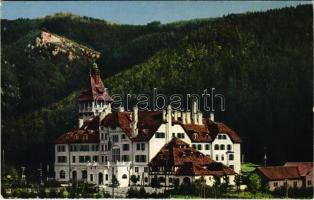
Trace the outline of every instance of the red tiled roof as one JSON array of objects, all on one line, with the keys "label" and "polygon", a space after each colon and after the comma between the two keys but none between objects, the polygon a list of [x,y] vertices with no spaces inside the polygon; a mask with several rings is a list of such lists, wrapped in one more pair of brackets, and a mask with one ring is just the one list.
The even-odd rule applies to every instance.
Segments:
[{"label": "red tiled roof", "polygon": [[80,143],[98,143],[99,141],[99,129],[98,131],[99,123],[99,116],[96,117],[89,121],[85,121],[83,125],[80,129],[76,129],[62,135],[57,138],[56,141],[57,144],[61,144]]},{"label": "red tiled roof", "polygon": [[313,172],[313,162],[286,162],[284,166],[289,166],[298,167],[299,172],[301,176],[306,176],[312,172]]},{"label": "red tiled roof", "polygon": [[158,167],[165,167],[169,168],[175,167],[179,167],[176,172],[177,175],[215,175],[220,176],[224,175],[235,174],[233,170],[227,167],[220,163],[215,162],[211,158],[196,150],[192,148],[185,142],[177,138],[173,138],[168,144],[164,145],[154,158],[153,158],[149,164],[152,168],[158,171]]},{"label": "red tiled roof", "polygon": [[266,177],[270,180],[275,180],[292,179],[296,179],[301,177],[297,167],[291,167],[279,166],[275,166],[273,167],[257,167],[257,171],[264,175]]},{"label": "red tiled roof", "polygon": [[86,84],[82,90],[80,95],[78,98],[79,101],[92,101],[96,100],[105,101],[112,101],[112,99],[109,95],[108,92],[104,86],[103,82],[102,82],[98,68],[97,67],[92,69],[91,70],[90,76],[87,81]]},{"label": "red tiled roof", "polygon": [[132,113],[128,112],[114,112],[107,115],[101,123],[103,125],[108,127],[109,126],[113,128],[116,127],[120,127],[128,136],[128,137],[134,141],[148,141],[154,134],[162,123],[162,112],[160,111],[139,111],[138,114],[138,134],[136,137],[132,136],[131,124],[132,122],[131,117],[132,119]]},{"label": "red tiled roof", "polygon": [[[136,137],[132,137],[131,129],[132,117],[131,118],[132,112],[117,112],[109,114],[103,121],[102,125],[114,127],[118,126],[123,129],[126,134],[135,141],[146,141],[150,140],[159,127],[164,122],[162,118],[162,111],[138,111],[138,134]],[[212,142],[219,132],[227,133],[231,139],[235,143],[240,143],[241,140],[237,133],[230,128],[226,125],[222,123],[217,123],[213,122],[208,119],[203,119],[203,125],[193,124],[182,124],[182,122],[178,120],[172,123],[181,125],[190,138],[192,142]],[[196,133],[197,137],[194,137]]]},{"label": "red tiled roof", "polygon": [[57,144],[63,144],[82,143],[99,143],[99,136],[98,131],[88,130],[76,129],[78,130],[73,130],[65,134],[64,134],[57,138],[56,143]]}]

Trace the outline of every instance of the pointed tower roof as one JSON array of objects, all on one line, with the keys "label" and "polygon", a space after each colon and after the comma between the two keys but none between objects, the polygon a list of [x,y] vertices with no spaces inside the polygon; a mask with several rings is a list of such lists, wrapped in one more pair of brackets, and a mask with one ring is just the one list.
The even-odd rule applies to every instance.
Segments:
[{"label": "pointed tower roof", "polygon": [[100,76],[100,72],[96,63],[95,62],[91,68],[90,73],[88,80],[85,85],[81,92],[80,96],[78,98],[79,101],[95,101],[93,100],[105,101],[109,102],[113,99],[109,96],[107,88],[105,88],[105,87]]}]

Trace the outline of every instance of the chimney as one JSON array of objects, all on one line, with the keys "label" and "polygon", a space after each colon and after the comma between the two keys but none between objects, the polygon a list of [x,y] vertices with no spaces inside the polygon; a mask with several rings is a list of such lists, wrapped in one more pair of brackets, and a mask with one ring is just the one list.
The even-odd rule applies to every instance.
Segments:
[{"label": "chimney", "polygon": [[132,132],[134,137],[138,135],[138,130],[137,126],[138,122],[138,109],[136,105],[134,108],[133,106],[133,114],[132,121],[133,119],[132,126]]},{"label": "chimney", "polygon": [[124,107],[122,106],[119,107],[119,112],[124,112]]},{"label": "chimney", "polygon": [[81,128],[83,126],[84,122],[83,118],[79,118],[78,121],[78,128]]},{"label": "chimney", "polygon": [[166,132],[166,141],[167,141],[170,135],[172,123],[172,110],[171,105],[168,105],[167,110],[167,114],[166,118],[167,117]]},{"label": "chimney", "polygon": [[184,112],[182,112],[181,115],[182,119],[182,123],[185,124],[186,124],[186,116]]},{"label": "chimney", "polygon": [[163,117],[162,115],[163,119],[162,117],[163,121],[166,121],[166,111],[167,110],[163,109],[162,113]]},{"label": "chimney", "polygon": [[192,103],[192,116],[191,116],[193,120],[194,125],[195,124],[197,124],[197,119],[198,121],[197,116],[197,108],[198,110],[197,105],[197,100],[193,100]]},{"label": "chimney", "polygon": [[198,112],[198,116],[197,114],[198,119],[199,120],[197,120],[199,125],[202,125],[203,123],[203,116],[202,112]]},{"label": "chimney", "polygon": [[174,121],[177,121],[178,119],[178,113],[175,109],[174,114]]},{"label": "chimney", "polygon": [[210,120],[214,122],[215,121],[214,114],[215,113],[210,113]]},{"label": "chimney", "polygon": [[191,113],[190,112],[186,112],[186,120],[187,124],[191,124]]}]

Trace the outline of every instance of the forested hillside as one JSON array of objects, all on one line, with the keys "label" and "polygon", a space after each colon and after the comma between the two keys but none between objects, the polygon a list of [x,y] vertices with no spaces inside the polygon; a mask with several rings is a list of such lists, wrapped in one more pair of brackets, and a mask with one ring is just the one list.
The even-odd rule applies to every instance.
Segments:
[{"label": "forested hillside", "polygon": [[216,113],[216,119],[225,122],[239,133],[243,140],[242,151],[245,155],[245,160],[261,163],[266,146],[270,163],[280,164],[285,161],[312,160],[312,90],[312,66],[313,58],[312,7],[308,5],[254,13],[230,15],[221,18],[198,20],[165,24],[154,22],[141,26],[112,24],[106,21],[62,13],[35,20],[21,19],[12,21],[2,20],[2,146],[5,150],[7,161],[13,164],[38,165],[39,161],[52,163],[54,139],[77,125],[76,112],[77,114],[76,97],[80,88],[84,85],[89,67],[93,59],[77,59],[72,61],[67,59],[57,59],[46,52],[38,51],[24,51],[28,44],[34,42],[33,33],[44,29],[102,53],[98,62],[106,85],[111,93],[151,93],[154,87],[165,94],[180,93],[199,93],[206,89],[214,88],[226,96],[226,111]]}]

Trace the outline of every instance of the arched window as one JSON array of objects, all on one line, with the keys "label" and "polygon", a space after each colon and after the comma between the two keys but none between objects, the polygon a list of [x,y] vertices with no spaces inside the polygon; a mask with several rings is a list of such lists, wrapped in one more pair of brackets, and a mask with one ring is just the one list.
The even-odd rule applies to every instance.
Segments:
[{"label": "arched window", "polygon": [[205,150],[210,150],[210,145],[208,144],[205,145]]},{"label": "arched window", "polygon": [[193,134],[194,139],[198,139],[198,134],[196,133]]},{"label": "arched window", "polygon": [[125,174],[123,174],[122,177],[122,179],[127,179],[127,175]]},{"label": "arched window", "polygon": [[200,144],[198,144],[198,150],[202,150],[202,145]]},{"label": "arched window", "polygon": [[219,150],[219,145],[217,144],[215,144],[214,148],[215,150]]},{"label": "arched window", "polygon": [[219,134],[218,137],[218,139],[222,139],[222,135]]},{"label": "arched window", "polygon": [[232,150],[232,147],[229,143],[227,146],[227,150]]},{"label": "arched window", "polygon": [[225,145],[221,144],[220,147],[221,150],[225,150]]},{"label": "arched window", "polygon": [[233,154],[229,154],[229,160],[234,160],[234,155]]},{"label": "arched window", "polygon": [[63,170],[61,170],[59,174],[60,178],[61,179],[65,179],[65,171]]},{"label": "arched window", "polygon": [[226,135],[222,135],[222,139],[227,139]]}]

